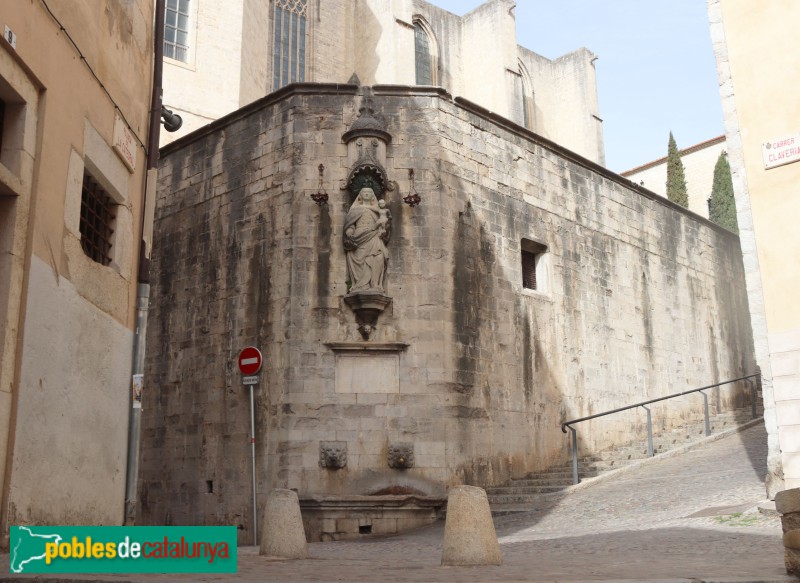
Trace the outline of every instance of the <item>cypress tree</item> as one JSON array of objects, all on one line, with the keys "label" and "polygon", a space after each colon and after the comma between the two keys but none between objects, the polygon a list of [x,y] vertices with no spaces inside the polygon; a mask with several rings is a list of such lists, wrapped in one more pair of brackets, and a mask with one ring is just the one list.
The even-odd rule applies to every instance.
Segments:
[{"label": "cypress tree", "polygon": [[667,197],[672,201],[688,209],[688,194],[685,176],[685,170],[674,138],[671,131],[669,135],[667,166],[667,178],[666,187]]},{"label": "cypress tree", "polygon": [[722,151],[715,166],[711,196],[709,200],[709,217],[711,221],[733,232],[738,234],[738,226],[731,172],[726,153]]}]

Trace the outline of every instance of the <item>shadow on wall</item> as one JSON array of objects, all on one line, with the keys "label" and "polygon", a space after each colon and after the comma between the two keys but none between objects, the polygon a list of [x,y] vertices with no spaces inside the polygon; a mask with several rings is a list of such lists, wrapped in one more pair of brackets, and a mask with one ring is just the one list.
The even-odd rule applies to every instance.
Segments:
[{"label": "shadow on wall", "polygon": [[[218,524],[237,525],[243,533],[251,512],[237,482],[245,482],[249,465],[249,450],[240,445],[249,441],[249,407],[234,366],[240,346],[239,335],[265,344],[274,339],[270,335],[272,313],[266,308],[271,293],[272,271],[267,250],[274,248],[271,210],[246,214],[248,195],[246,187],[259,173],[258,160],[251,155],[258,147],[258,136],[266,130],[262,119],[256,119],[232,141],[224,130],[174,151],[162,161],[154,238],[153,286],[147,339],[146,376],[150,389],[143,398],[141,464],[136,524]],[[230,319],[244,296],[257,308],[259,316],[243,322]],[[242,226],[251,220],[255,251],[243,255]],[[226,182],[225,203],[221,208],[214,188],[224,169]]]},{"label": "shadow on wall", "polygon": [[[562,391],[564,366],[556,361],[558,351],[552,294],[523,292],[518,262],[523,238],[550,239],[550,234],[532,228],[540,211],[522,200],[520,193],[515,196],[484,186],[481,179],[470,170],[480,165],[456,156],[433,169],[434,182],[424,187],[432,192],[438,181],[447,211],[442,218],[444,225],[455,225],[452,234],[452,293],[450,308],[453,346],[452,357],[453,380],[447,387],[458,405],[450,422],[457,437],[448,444],[462,461],[452,470],[467,484],[483,486],[495,485],[562,461],[567,451],[560,427],[566,413]],[[486,161],[485,147],[476,143],[478,151],[464,154]],[[492,152],[500,166],[511,153]],[[465,144],[484,136],[464,136]]]},{"label": "shadow on wall", "polygon": [[[569,163],[551,164],[549,157],[515,150],[513,141],[493,147],[488,135],[473,124],[463,138],[465,157],[454,155],[434,174],[444,195],[443,204],[457,207],[444,222],[454,224],[452,321],[455,375],[451,387],[464,411],[456,413],[457,453],[468,460],[457,470],[466,484],[493,485],[502,477],[545,468],[568,460],[569,440],[558,428],[565,421],[751,373],[752,340],[744,324],[747,316],[740,260],[728,253],[735,241],[680,212],[609,182],[588,168]],[[552,255],[551,288],[546,294],[520,289],[520,241],[526,237],[544,242]],[[627,418],[609,418],[582,425],[581,450],[589,451],[607,448],[647,433],[643,414],[630,424]],[[702,416],[702,399],[654,408],[654,421],[666,430]],[[695,239],[700,229],[712,244],[712,259],[704,258],[700,269],[703,300],[697,303],[684,275],[695,272],[693,257],[701,242]],[[744,382],[729,391],[714,391],[712,412],[749,404]],[[632,235],[616,236],[614,216],[632,224],[647,223]],[[705,320],[727,332],[719,338],[701,328]],[[514,182],[513,176],[527,182],[524,193],[502,182]],[[620,197],[633,198],[636,212],[617,201]],[[681,327],[700,322],[696,335]],[[487,452],[486,441],[495,448]]]},{"label": "shadow on wall", "polygon": [[[744,273],[743,259],[738,237],[732,238],[716,232],[716,247],[721,249],[727,261],[715,263],[716,277],[715,296],[716,306],[732,308],[735,317],[721,322],[716,332],[712,327],[709,331],[709,343],[713,353],[709,358],[715,358],[718,352],[717,343],[728,347],[728,367],[732,370],[741,370],[744,374],[761,373],[756,363],[749,303],[748,297],[742,284],[737,285],[744,276],[737,277],[726,270],[726,266],[732,266],[740,273]],[[748,391],[735,392],[729,389],[719,389],[715,396],[720,406],[734,406],[741,407],[750,403]],[[748,448],[753,466],[757,467],[761,453]],[[763,402],[763,397],[758,396],[762,389],[760,377],[757,384],[757,399]],[[761,481],[772,475],[765,471]],[[774,489],[767,484],[767,491]],[[730,346],[735,346],[737,350],[731,350]]]},{"label": "shadow on wall", "polygon": [[360,2],[356,11],[357,17],[353,29],[353,42],[373,49],[368,51],[359,49],[353,51],[356,56],[355,71],[362,85],[375,85],[376,77],[380,63],[380,58],[377,52],[377,47],[382,35],[383,29],[378,19],[367,2]]}]

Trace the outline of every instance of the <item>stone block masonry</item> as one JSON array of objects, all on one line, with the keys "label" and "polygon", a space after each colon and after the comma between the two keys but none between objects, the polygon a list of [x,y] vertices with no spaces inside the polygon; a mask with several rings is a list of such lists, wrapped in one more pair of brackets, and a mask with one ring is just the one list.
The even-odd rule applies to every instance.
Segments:
[{"label": "stone block masonry", "polygon": [[784,549],[784,559],[787,572],[794,575],[800,575],[800,489],[795,488],[778,492],[775,497],[776,509],[781,515]]},{"label": "stone block masonry", "polygon": [[[342,187],[353,163],[342,137],[357,117],[363,99],[357,86],[306,84],[278,92],[164,148],[160,170],[147,365],[148,392],[143,410],[140,524],[239,524],[243,542],[250,539],[249,402],[234,362],[242,346],[259,345],[266,361],[256,396],[258,490],[262,499],[271,488],[295,489],[302,497],[317,495],[367,495],[385,492],[443,497],[447,487],[463,484],[487,487],[566,460],[569,443],[559,429],[562,421],[753,372],[753,349],[737,238],[573,153],[439,89],[375,86],[373,103],[391,136],[385,155],[385,172],[393,187],[384,198],[393,218],[385,290],[392,299],[367,342],[361,337],[354,314],[342,299],[347,292],[343,224],[352,200]],[[600,419],[582,430],[582,449],[599,450],[644,428],[645,417],[633,415]],[[665,428],[702,416],[702,399],[653,407],[654,423]],[[537,289],[523,288],[522,249],[538,248]],[[320,464],[320,442],[346,447],[346,466]],[[725,409],[742,403],[744,386],[712,393],[712,407]],[[399,444],[412,449],[414,465],[389,467],[389,451]],[[410,189],[409,168],[423,203],[412,209],[401,202]],[[318,190],[320,163],[329,203],[317,207],[309,196]]]}]

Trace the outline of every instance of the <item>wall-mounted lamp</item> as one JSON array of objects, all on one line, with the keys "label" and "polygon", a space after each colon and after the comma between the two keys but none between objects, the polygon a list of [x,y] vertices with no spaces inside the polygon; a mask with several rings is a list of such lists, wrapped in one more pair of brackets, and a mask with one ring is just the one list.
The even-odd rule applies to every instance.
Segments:
[{"label": "wall-mounted lamp", "polygon": [[323,182],[324,169],[324,165],[320,164],[318,168],[319,172],[319,179],[318,188],[317,192],[310,195],[312,199],[317,205],[321,206],[327,203],[328,199],[329,199],[328,195],[324,189]]},{"label": "wall-mounted lamp", "polygon": [[416,191],[415,186],[414,169],[409,169],[410,190],[408,194],[402,200],[412,208],[416,206],[421,203],[421,198]]},{"label": "wall-mounted lamp", "polygon": [[172,111],[163,106],[162,105],[161,115],[162,121],[164,128],[167,132],[174,132],[181,128],[182,124],[182,119],[180,115],[176,114]]}]

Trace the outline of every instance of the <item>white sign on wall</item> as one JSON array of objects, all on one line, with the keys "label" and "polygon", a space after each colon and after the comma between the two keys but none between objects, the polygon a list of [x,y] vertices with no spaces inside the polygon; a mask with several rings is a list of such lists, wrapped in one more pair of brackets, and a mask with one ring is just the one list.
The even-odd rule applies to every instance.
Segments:
[{"label": "white sign on wall", "polygon": [[134,374],[132,377],[132,405],[134,409],[142,409],[143,380],[143,374]]},{"label": "white sign on wall", "polygon": [[10,29],[8,25],[4,25],[4,30],[3,37],[6,41],[12,48],[16,49],[16,40],[17,38],[15,33]]},{"label": "white sign on wall", "polygon": [[762,146],[762,152],[765,169],[768,169],[798,161],[800,161],[800,133],[797,133],[763,143]]},{"label": "white sign on wall", "polygon": [[121,117],[117,114],[115,117],[115,121],[113,139],[113,147],[116,153],[131,172],[135,171],[137,146],[136,139]]}]

